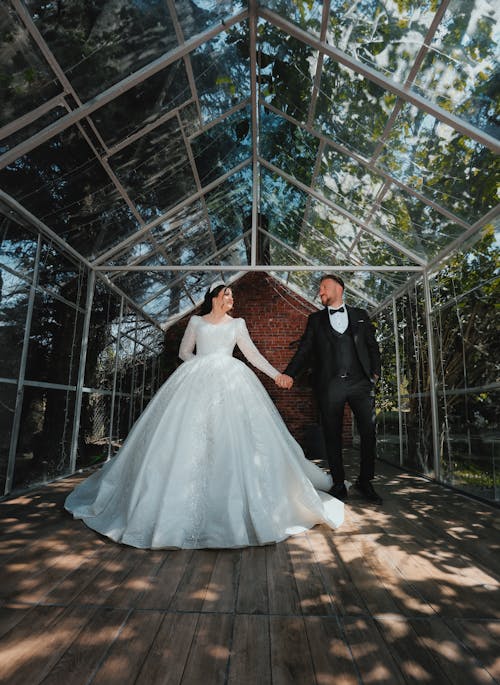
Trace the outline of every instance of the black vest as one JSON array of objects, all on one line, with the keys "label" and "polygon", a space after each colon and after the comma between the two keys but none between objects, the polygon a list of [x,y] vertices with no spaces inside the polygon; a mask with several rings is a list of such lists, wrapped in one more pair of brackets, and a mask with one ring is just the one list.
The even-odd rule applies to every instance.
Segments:
[{"label": "black vest", "polygon": [[339,333],[331,327],[331,332],[335,339],[335,349],[336,353],[334,359],[335,375],[342,376],[346,374],[355,378],[362,378],[365,376],[363,368],[359,360],[355,346],[350,323],[344,333]]}]

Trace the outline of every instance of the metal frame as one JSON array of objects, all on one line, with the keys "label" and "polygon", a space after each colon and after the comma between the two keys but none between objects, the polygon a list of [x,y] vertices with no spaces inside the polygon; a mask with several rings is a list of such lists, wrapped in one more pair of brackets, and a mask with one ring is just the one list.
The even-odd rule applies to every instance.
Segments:
[{"label": "metal frame", "polygon": [[[120,198],[131,211],[139,226],[138,230],[92,261],[85,258],[12,197],[0,190],[0,203],[9,208],[6,213],[39,231],[35,269],[31,283],[7,470],[6,493],[12,484],[25,385],[37,384],[24,380],[35,293],[37,289],[42,235],[88,270],[89,277],[71,447],[70,464],[75,469],[82,393],[89,391],[84,386],[84,373],[92,300],[96,278],[100,278],[121,300],[116,346],[120,346],[125,303],[146,321],[158,327],[158,321],[147,315],[143,307],[183,280],[183,273],[201,272],[240,275],[249,271],[284,273],[353,272],[406,273],[407,281],[381,302],[349,285],[352,292],[366,301],[377,312],[392,305],[397,360],[398,404],[401,410],[399,355],[396,298],[422,278],[428,343],[435,478],[440,479],[438,408],[434,371],[434,351],[431,315],[430,274],[468,241],[479,237],[484,226],[500,218],[500,204],[472,224],[395,178],[377,163],[402,105],[409,103],[497,154],[500,150],[499,141],[471,124],[433,103],[412,89],[418,70],[452,0],[441,2],[404,83],[399,83],[326,42],[331,0],[324,0],[319,37],[309,33],[275,12],[258,4],[258,0],[249,0],[248,9],[226,18],[220,23],[188,40],[184,39],[174,0],[166,0],[179,45],[84,103],[80,100],[65,72],[40,33],[22,0],[10,0],[11,5],[23,23],[61,88],[59,94],[0,129],[0,139],[13,135],[58,107],[66,109],[67,113],[0,156],[1,169],[73,126],[77,126]],[[382,241],[411,261],[410,265],[390,266],[350,263],[337,265],[316,264],[296,249],[259,227],[260,201],[260,176],[264,168],[307,194],[306,210],[302,219],[301,232],[305,229],[312,201],[316,200],[350,221],[357,229],[351,251],[365,232]],[[110,157],[175,116],[178,121],[196,186],[196,192],[152,221],[145,221],[109,163]],[[369,160],[314,129],[313,123],[323,64],[326,56],[395,95],[397,99],[373,154]],[[259,92],[257,23],[262,19],[319,52],[306,123],[300,122],[264,101]],[[190,56],[195,49],[239,23],[249,20],[250,56],[250,97],[236,104],[212,121],[204,123]],[[92,114],[137,85],[179,60],[183,60],[191,94],[183,103],[111,146],[107,146],[91,118]],[[390,186],[395,186],[461,227],[464,231],[431,259],[427,260],[372,225],[372,220]],[[245,265],[197,264],[171,264],[166,250],[153,234],[152,229],[198,201],[208,226],[207,237],[213,249],[207,261],[223,257],[239,241],[250,237],[251,252],[250,263]],[[249,104],[251,108],[252,156],[207,185],[202,186],[191,147],[193,139]],[[382,186],[362,220],[314,189],[325,147],[343,154],[383,180]],[[312,135],[319,142],[311,181],[308,186],[265,159],[265,151],[260,149],[260,108],[264,108]],[[251,164],[252,168],[252,228],[218,251],[205,198],[208,193]],[[122,272],[149,272],[171,271],[179,274],[172,282],[140,304],[135,302],[116,285],[113,278]],[[300,264],[259,264],[257,245],[262,234],[301,260]],[[154,249],[132,264],[118,266],[108,263],[141,240],[148,240]],[[200,124],[196,132],[188,135],[183,126],[181,112],[185,107],[195,104]],[[112,394],[108,459],[111,454],[115,408],[118,354],[114,370]],[[147,266],[140,263],[153,254],[162,254],[166,266]],[[402,419],[400,411],[400,461],[402,457]],[[194,299],[185,286],[185,290],[194,307]],[[347,251],[342,256],[347,262],[350,257]]]}]

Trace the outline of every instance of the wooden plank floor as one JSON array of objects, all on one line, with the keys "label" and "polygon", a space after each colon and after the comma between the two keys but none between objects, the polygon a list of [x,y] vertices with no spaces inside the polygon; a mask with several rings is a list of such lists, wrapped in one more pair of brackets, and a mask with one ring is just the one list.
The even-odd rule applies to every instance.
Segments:
[{"label": "wooden plank floor", "polygon": [[148,551],[115,545],[66,515],[61,504],[79,478],[69,478],[0,504],[1,525],[0,682],[10,685],[112,685],[143,684],[326,685],[400,683],[471,685],[500,682],[499,511],[380,462],[376,484],[385,501],[382,507],[369,506],[353,494],[346,505],[346,523],[336,532],[322,526],[273,546],[240,550]]}]

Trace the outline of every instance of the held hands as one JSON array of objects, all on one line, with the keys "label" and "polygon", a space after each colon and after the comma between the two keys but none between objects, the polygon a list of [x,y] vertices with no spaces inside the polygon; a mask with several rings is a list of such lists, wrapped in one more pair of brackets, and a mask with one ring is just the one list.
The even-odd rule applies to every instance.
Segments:
[{"label": "held hands", "polygon": [[286,374],[279,374],[274,380],[276,385],[280,388],[285,389],[290,389],[293,385],[294,379],[290,376]]}]

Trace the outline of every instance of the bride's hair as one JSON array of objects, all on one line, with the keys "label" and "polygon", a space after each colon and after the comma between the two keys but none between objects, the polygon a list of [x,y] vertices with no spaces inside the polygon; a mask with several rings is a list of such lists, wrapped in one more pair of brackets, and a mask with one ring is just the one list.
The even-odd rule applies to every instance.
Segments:
[{"label": "bride's hair", "polygon": [[204,315],[210,313],[212,309],[212,300],[217,297],[219,293],[227,288],[226,284],[222,283],[211,289],[209,288],[206,293],[204,299],[201,309],[201,315]]}]

